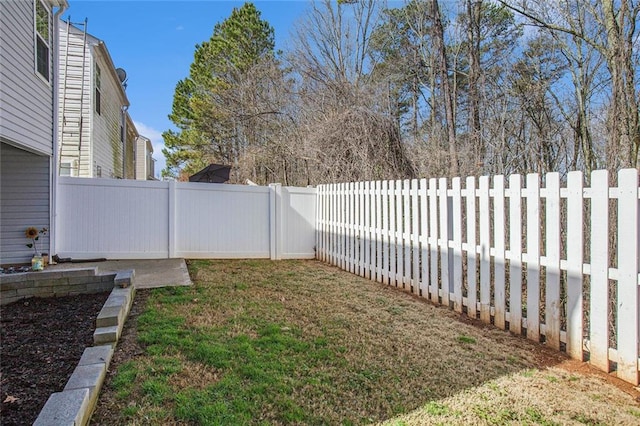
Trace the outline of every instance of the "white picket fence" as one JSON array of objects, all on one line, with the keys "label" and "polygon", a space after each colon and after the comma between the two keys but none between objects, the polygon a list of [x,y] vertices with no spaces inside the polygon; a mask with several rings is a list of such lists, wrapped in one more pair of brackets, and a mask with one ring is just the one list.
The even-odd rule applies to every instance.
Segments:
[{"label": "white picket fence", "polygon": [[364,182],[323,185],[318,188],[316,237],[318,258],[356,274],[401,288],[405,290],[517,334],[524,333],[530,339],[567,352],[571,357],[581,360],[586,356],[593,365],[606,372],[616,369],[619,378],[638,385],[640,331],[638,173],[634,168],[618,172],[617,187],[610,187],[608,171],[594,171],[590,177],[590,187],[584,187],[582,172],[570,172],[563,187],[558,172],[541,176],[535,174],[510,176],[507,183],[503,176],[468,178],[464,182],[459,178]]},{"label": "white picket fence", "polygon": [[131,180],[93,179],[61,177],[57,188],[55,253],[65,258],[151,259],[183,257],[194,258],[265,258],[278,259],[315,257],[315,210],[316,188],[283,187],[277,183],[268,187],[195,183],[136,181]]}]

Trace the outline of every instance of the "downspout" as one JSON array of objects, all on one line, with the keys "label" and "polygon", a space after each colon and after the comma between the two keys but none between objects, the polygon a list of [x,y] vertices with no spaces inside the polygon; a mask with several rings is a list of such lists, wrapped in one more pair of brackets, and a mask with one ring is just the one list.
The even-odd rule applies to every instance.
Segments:
[{"label": "downspout", "polygon": [[121,137],[122,147],[122,179],[126,179],[126,156],[127,134],[127,122],[126,117],[129,105],[125,105],[121,107],[122,113],[122,133]]},{"label": "downspout", "polygon": [[59,171],[58,167],[59,163],[59,138],[58,134],[59,126],[59,31],[59,16],[68,8],[68,3],[64,0],[56,11],[53,16],[53,62],[52,66],[53,74],[52,102],[53,146],[53,155],[50,160],[50,207],[49,254],[51,259],[56,252],[57,198],[57,190]]}]

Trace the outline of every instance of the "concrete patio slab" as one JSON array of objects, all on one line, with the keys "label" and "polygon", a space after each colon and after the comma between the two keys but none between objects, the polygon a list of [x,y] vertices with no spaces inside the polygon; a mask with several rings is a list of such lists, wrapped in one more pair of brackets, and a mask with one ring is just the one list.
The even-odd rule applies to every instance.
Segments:
[{"label": "concrete patio slab", "polygon": [[48,266],[46,270],[59,270],[92,268],[97,267],[99,274],[112,273],[125,270],[135,270],[135,276],[134,285],[136,289],[157,288],[171,286],[187,286],[192,285],[184,259],[152,259],[150,260],[110,260],[99,262],[62,263]]}]

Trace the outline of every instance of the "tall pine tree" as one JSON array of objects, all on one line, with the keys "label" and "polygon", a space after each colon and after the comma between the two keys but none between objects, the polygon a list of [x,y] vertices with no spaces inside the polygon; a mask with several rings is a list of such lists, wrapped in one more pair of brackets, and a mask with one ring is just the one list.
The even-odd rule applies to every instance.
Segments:
[{"label": "tall pine tree", "polygon": [[[260,80],[255,78],[255,73],[265,69],[265,63],[274,62],[274,30],[268,23],[260,18],[260,13],[252,3],[245,3],[242,7],[233,9],[230,17],[215,25],[211,39],[197,46],[189,76],[176,84],[172,111],[169,117],[178,130],[169,130],[163,133],[165,146],[163,152],[167,160],[167,166],[163,173],[164,177],[177,177],[181,174],[190,175],[212,162],[221,162],[237,166],[239,158],[247,147],[259,142],[259,137],[247,122],[247,118],[255,113],[248,104],[245,96],[248,91],[260,92],[255,86]],[[247,87],[247,81],[251,81],[254,87]]]}]

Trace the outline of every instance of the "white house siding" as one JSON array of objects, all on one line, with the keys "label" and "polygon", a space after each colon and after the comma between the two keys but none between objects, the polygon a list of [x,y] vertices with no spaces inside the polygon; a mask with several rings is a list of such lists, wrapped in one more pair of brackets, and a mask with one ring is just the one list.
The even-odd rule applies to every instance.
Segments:
[{"label": "white house siding", "polygon": [[[14,147],[4,143],[0,143],[0,264],[5,265],[24,263],[28,262],[34,252],[25,245],[29,242],[25,237],[24,233],[27,227],[32,226],[42,229],[44,227],[49,228],[50,206],[50,197],[49,186],[51,157],[31,153]],[[40,251],[48,251],[48,235],[39,238],[38,245]]]},{"label": "white house siding", "polygon": [[139,134],[134,122],[128,112],[126,114],[126,131],[127,135],[125,149],[125,179],[136,179],[136,163],[137,159],[136,154],[136,145]]},{"label": "white house siding", "polygon": [[[92,81],[93,69],[93,62],[92,51],[88,46],[84,50],[84,40],[82,31],[61,22],[59,26],[60,40],[59,68],[60,76],[59,99],[60,107],[59,122],[61,162],[71,164],[71,176],[93,177],[93,162],[91,158],[91,145],[92,129],[91,122],[93,107],[93,85]],[[85,68],[83,73],[83,58]],[[67,38],[67,29],[70,33]]]},{"label": "white house siding", "polygon": [[152,159],[153,148],[149,139],[143,136],[139,136],[136,141],[136,180],[153,180],[153,168],[151,163]]},{"label": "white house siding", "polygon": [[[128,103],[109,54],[103,42],[88,33],[85,38],[84,31],[65,22],[60,22],[60,58],[59,62],[60,80],[60,111],[61,163],[71,163],[71,176],[90,177],[123,178],[123,145],[121,136],[122,120],[122,107]],[[101,80],[100,97],[100,114],[96,113],[95,80],[96,64],[100,69]]]},{"label": "white house siding", "polygon": [[[101,70],[101,114],[93,113],[93,149],[94,169],[100,167],[102,171],[102,177],[108,177],[123,178],[123,145],[121,136],[122,120],[122,110],[123,102],[120,96],[121,85],[115,74],[109,70],[110,65],[102,55],[95,55],[97,63]],[[94,48],[94,52],[99,52],[98,48]]]},{"label": "white house siding", "polygon": [[[33,1],[0,1],[0,14],[3,18],[0,27],[0,79],[0,118],[0,139],[11,144],[33,152],[51,156],[53,152],[53,99],[52,86],[37,75],[35,70]],[[54,47],[50,46],[50,55]]]}]

